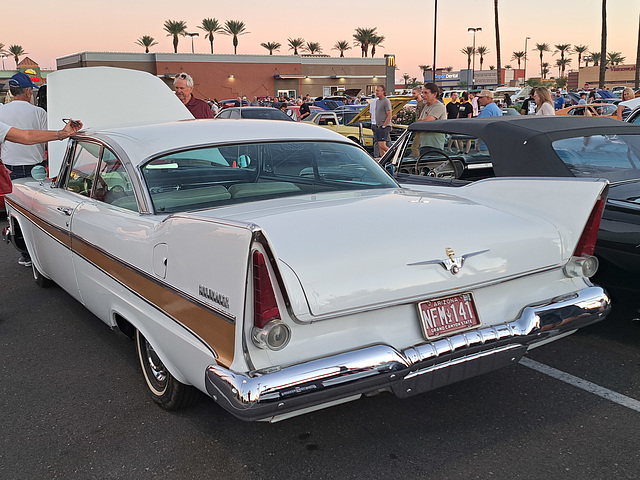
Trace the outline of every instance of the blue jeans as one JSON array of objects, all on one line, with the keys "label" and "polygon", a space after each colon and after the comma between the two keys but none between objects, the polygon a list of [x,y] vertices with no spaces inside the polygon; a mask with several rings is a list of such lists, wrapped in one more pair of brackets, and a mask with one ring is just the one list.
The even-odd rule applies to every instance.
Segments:
[{"label": "blue jeans", "polygon": [[30,165],[5,165],[11,172],[10,176],[12,180],[20,178],[25,178],[30,176],[32,168],[38,165],[42,165],[42,161],[41,163]]}]

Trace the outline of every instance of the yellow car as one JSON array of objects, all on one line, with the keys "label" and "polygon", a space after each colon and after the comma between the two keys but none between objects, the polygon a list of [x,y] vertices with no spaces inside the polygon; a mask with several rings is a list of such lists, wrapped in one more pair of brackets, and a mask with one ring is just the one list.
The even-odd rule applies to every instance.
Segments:
[{"label": "yellow car", "polygon": [[[362,109],[357,110],[346,107],[334,110],[313,111],[304,121],[310,122],[323,127],[328,128],[344,136],[361,145],[367,149],[372,151],[374,145],[371,127],[370,105],[365,105]],[[394,116],[406,105],[411,98],[406,96],[396,97],[388,97],[392,105],[392,116]],[[391,138],[393,141],[403,133],[407,125],[392,125]]]}]

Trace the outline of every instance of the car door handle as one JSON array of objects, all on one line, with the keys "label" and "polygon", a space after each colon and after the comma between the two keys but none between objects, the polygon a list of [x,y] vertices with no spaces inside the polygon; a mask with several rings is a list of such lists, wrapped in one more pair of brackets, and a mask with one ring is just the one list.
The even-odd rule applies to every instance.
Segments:
[{"label": "car door handle", "polygon": [[68,207],[57,207],[57,210],[67,216],[71,216],[73,212],[73,209]]}]

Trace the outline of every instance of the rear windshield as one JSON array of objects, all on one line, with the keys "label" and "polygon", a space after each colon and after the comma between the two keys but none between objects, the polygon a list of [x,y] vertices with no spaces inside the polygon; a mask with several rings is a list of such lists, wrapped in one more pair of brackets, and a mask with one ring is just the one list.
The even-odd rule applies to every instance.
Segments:
[{"label": "rear windshield", "polygon": [[612,182],[640,178],[640,135],[594,135],[592,136],[576,137],[554,141],[552,145],[558,155],[569,168],[576,177],[588,177],[605,178]]},{"label": "rear windshield", "polygon": [[268,107],[264,107],[260,108],[242,109],[242,118],[249,119],[261,119],[282,120],[286,120],[290,122],[291,118],[283,112],[277,109]]},{"label": "rear windshield", "polygon": [[357,146],[342,143],[322,142],[275,142],[269,143],[241,144],[199,148],[165,155],[151,160],[142,167],[142,173],[150,194],[155,212],[175,212],[298,195],[337,191],[379,188],[394,188],[398,186],[377,163]]}]

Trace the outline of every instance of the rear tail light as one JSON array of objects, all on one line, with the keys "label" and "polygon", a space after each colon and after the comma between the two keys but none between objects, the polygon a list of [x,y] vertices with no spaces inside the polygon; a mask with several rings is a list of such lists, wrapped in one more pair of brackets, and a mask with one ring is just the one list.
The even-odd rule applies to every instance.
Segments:
[{"label": "rear tail light", "polygon": [[285,347],[288,343],[291,336],[291,332],[288,326],[282,322],[274,290],[270,279],[266,262],[263,254],[258,251],[254,251],[253,256],[253,277],[254,299],[254,324],[251,337],[255,345],[262,349],[267,348],[273,350],[279,350]]},{"label": "rear tail light", "polygon": [[253,256],[253,275],[254,297],[254,327],[259,328],[263,328],[268,322],[276,319],[280,319],[280,314],[264,256],[260,251],[254,251]]},{"label": "rear tail light", "polygon": [[574,252],[574,256],[578,257],[586,255],[594,255],[596,241],[605,204],[606,198],[603,194],[597,201],[592,211]]},{"label": "rear tail light", "polygon": [[599,262],[597,258],[593,256],[595,248],[597,237],[606,200],[606,194],[602,194],[594,206],[580,238],[575,249],[573,256],[565,266],[564,271],[568,277],[584,277],[591,278],[597,271],[599,266]]}]

